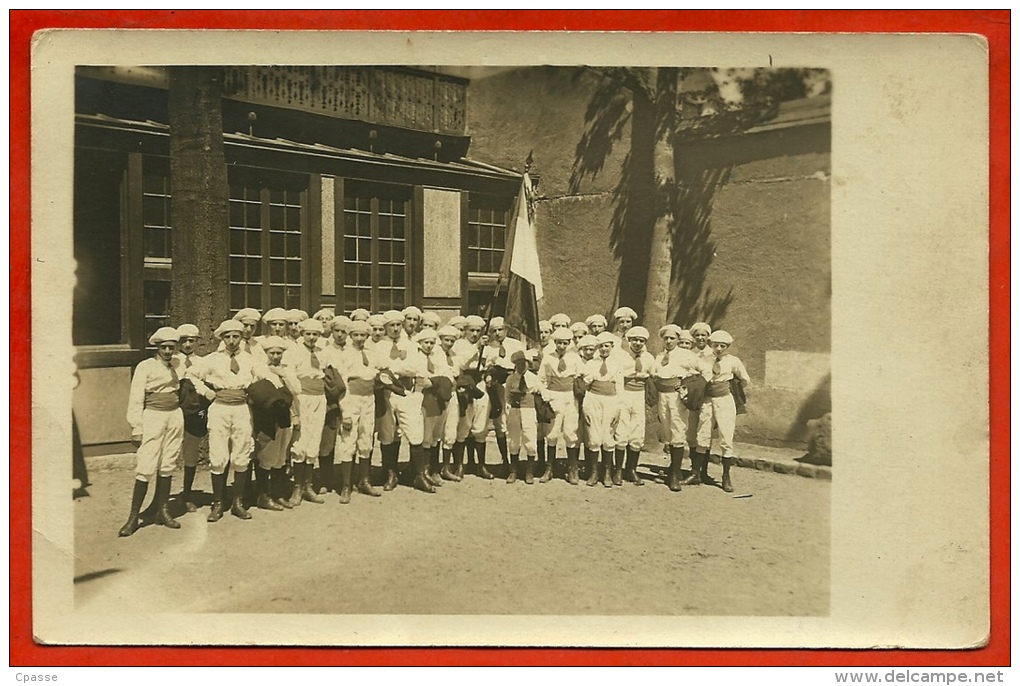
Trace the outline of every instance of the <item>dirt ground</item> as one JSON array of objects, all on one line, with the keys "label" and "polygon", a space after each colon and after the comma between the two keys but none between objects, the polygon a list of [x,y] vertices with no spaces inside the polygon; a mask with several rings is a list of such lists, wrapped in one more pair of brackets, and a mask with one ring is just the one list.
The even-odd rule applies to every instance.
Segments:
[{"label": "dirt ground", "polygon": [[[207,508],[180,516],[181,530],[149,525],[125,540],[116,535],[127,514],[133,476],[129,468],[91,472],[89,496],[75,500],[76,604],[81,609],[111,605],[144,612],[176,608],[182,612],[370,614],[671,615],[826,615],[829,608],[830,482],[734,468],[734,497],[713,486],[685,487],[680,494],[670,493],[656,472],[665,456],[643,453],[641,472],[647,484],[614,488],[571,486],[562,480],[529,486],[467,476],[462,483],[447,483],[431,496],[402,486],[378,499],[355,494],[352,503],[343,507],[332,492],[324,505],[305,503],[293,511],[274,512],[252,509],[253,519],[245,522],[227,514],[218,524],[206,523]],[[199,471],[195,487],[210,492],[209,472]],[[719,479],[722,467],[710,465],[711,473]],[[499,458],[493,444],[488,453]]]}]

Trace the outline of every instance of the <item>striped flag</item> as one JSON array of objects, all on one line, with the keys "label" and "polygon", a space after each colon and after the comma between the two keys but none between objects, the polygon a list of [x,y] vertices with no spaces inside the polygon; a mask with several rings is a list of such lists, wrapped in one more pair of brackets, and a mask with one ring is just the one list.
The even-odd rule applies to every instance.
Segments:
[{"label": "striped flag", "polygon": [[543,296],[543,290],[534,221],[534,193],[529,176],[525,172],[513,217],[510,224],[510,231],[501,271],[501,279],[507,279],[506,324],[520,331],[533,341],[538,341],[538,302]]}]

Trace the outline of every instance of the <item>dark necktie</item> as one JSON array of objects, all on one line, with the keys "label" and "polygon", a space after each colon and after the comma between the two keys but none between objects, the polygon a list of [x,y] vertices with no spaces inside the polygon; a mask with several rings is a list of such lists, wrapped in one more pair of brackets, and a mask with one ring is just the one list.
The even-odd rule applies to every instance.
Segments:
[{"label": "dark necktie", "polygon": [[186,356],[185,359],[184,363],[185,369],[189,368],[191,367],[193,363],[190,356]]},{"label": "dark necktie", "polygon": [[527,389],[526,379],[524,374],[521,374],[519,379],[518,390],[522,393],[526,393]]},{"label": "dark necktie", "polygon": [[669,350],[665,350],[663,356],[662,365],[666,367],[669,363]]},{"label": "dark necktie", "polygon": [[240,370],[239,364],[237,361],[236,356],[235,358],[236,353],[230,353],[230,371],[235,374],[238,374]]},{"label": "dark necktie", "polygon": [[172,382],[175,386],[179,385],[179,378],[171,360],[167,365],[167,366],[172,378]]},{"label": "dark necktie", "polygon": [[320,364],[319,359],[313,350],[310,354],[310,364],[313,369],[320,369]]},{"label": "dark necktie", "polygon": [[600,370],[600,375],[605,376],[608,372],[608,368],[606,358],[602,358],[602,364]]},{"label": "dark necktie", "polygon": [[566,371],[567,367],[564,356],[560,354],[557,370],[561,373]]},{"label": "dark necktie", "polygon": [[362,362],[364,366],[368,367],[370,366],[366,351],[362,348],[361,353]]},{"label": "dark necktie", "polygon": [[501,358],[505,358],[506,356],[506,351],[505,347],[503,343],[501,343],[499,349],[498,348],[498,353]]},{"label": "dark necktie", "polygon": [[713,366],[713,376],[719,376],[722,372],[721,367],[721,363],[717,359]]},{"label": "dark necktie", "polygon": [[635,373],[640,373],[643,369],[641,358],[640,354],[635,357]]},{"label": "dark necktie", "polygon": [[398,344],[394,341],[390,352],[390,359],[396,359],[400,358],[400,350]]},{"label": "dark necktie", "polygon": [[433,374],[435,371],[435,369],[431,356],[427,358],[427,370],[429,374]]}]

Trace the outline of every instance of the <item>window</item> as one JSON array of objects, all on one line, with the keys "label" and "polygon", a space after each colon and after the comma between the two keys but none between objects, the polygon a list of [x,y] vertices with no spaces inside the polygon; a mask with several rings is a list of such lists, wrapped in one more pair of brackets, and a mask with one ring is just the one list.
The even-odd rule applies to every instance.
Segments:
[{"label": "window", "polygon": [[143,161],[142,198],[142,225],[144,328],[143,334],[147,352],[156,349],[148,344],[148,339],[158,328],[170,325],[169,321],[172,269],[172,228],[170,180],[165,173],[159,173],[159,168],[147,159]]},{"label": "window", "polygon": [[342,267],[337,277],[342,294],[337,297],[343,310],[350,311],[359,308],[380,311],[391,309],[402,309],[408,304],[410,208],[411,188],[347,181],[344,190],[344,200],[342,250]]},{"label": "window", "polygon": [[508,199],[472,193],[469,197],[468,218],[468,272],[491,273],[499,272],[504,255],[509,211]]},{"label": "window", "polygon": [[302,263],[304,207],[307,194],[302,190],[273,190],[233,184],[230,188],[229,211],[230,251],[229,256],[229,306],[232,314],[248,306],[260,310],[278,307],[289,309],[301,308],[303,282]]},{"label": "window", "polygon": [[122,197],[126,194],[128,156],[123,153],[76,149],[74,171],[74,209],[73,230],[77,280],[74,288],[72,323],[72,341],[76,346],[113,345],[125,342],[125,333],[122,318],[125,270],[121,255],[122,217]]}]

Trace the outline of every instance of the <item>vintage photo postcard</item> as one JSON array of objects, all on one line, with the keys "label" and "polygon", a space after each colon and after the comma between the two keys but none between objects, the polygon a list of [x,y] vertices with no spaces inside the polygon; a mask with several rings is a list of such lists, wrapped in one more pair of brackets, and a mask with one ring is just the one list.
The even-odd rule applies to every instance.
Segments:
[{"label": "vintage photo postcard", "polygon": [[989,637],[988,52],[982,38],[965,35],[499,33],[54,30],[37,34],[32,51],[32,508],[33,636],[46,645],[473,646],[836,648],[975,648]]}]

